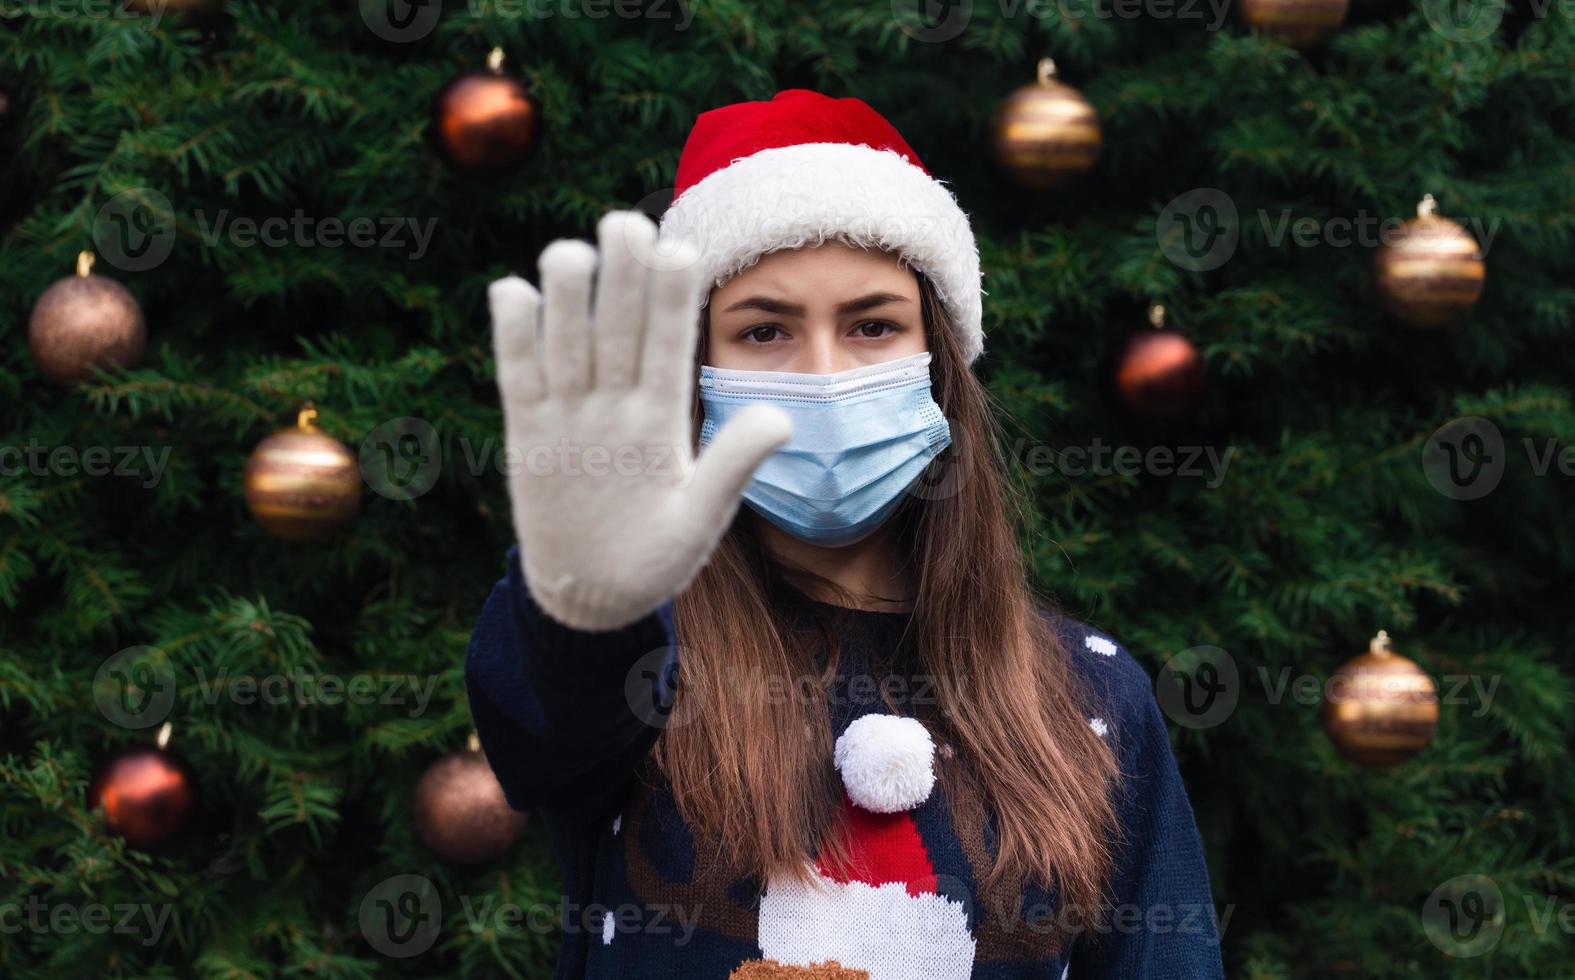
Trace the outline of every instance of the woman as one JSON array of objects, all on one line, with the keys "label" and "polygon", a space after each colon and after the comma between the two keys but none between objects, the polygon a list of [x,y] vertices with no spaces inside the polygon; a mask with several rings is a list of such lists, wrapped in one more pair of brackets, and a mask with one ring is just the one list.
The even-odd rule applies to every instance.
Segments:
[{"label": "woman", "polygon": [[491,287],[498,379],[505,409],[517,547],[478,622],[466,668],[472,709],[486,752],[512,804],[541,810],[566,877],[559,977],[821,978],[1189,978],[1222,976],[1213,906],[1196,828],[1145,673],[1113,640],[1042,606],[1029,587],[984,389],[969,368],[983,350],[978,253],[966,215],[891,126],[863,102],[795,90],[701,114],[680,158],[675,199],[658,230],[640,213],[612,212],[599,223],[597,243],[554,241],[539,258],[543,295],[513,276]]}]

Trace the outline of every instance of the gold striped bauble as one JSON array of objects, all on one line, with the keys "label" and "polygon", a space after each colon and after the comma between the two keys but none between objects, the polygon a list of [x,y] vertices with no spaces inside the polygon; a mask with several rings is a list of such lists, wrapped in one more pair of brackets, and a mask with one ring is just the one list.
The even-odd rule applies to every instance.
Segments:
[{"label": "gold striped bauble", "polygon": [[315,426],[316,410],[309,405],[301,410],[296,426],[277,431],[260,442],[248,460],[244,474],[244,500],[250,512],[262,527],[280,539],[296,541],[325,538],[354,516],[359,508],[362,482],[356,457],[347,447]]},{"label": "gold striped bauble", "polygon": [[1352,659],[1337,669],[1323,690],[1322,721],[1326,733],[1341,755],[1354,762],[1371,766],[1392,765],[1412,758],[1430,743],[1436,729],[1439,713],[1436,683],[1412,661],[1391,651],[1389,635],[1381,630],[1370,642],[1369,651]]},{"label": "gold striped bauble", "polygon": [[1388,234],[1374,257],[1377,287],[1385,309],[1403,322],[1414,327],[1446,327],[1459,321],[1475,306],[1485,286],[1485,261],[1475,238],[1458,223],[1435,215],[1436,203],[1429,193],[1417,207],[1418,218],[1405,222],[1396,233]]},{"label": "gold striped bauble", "polygon": [[1240,7],[1242,22],[1252,31],[1277,38],[1297,49],[1317,46],[1337,31],[1346,17],[1350,0],[1242,0]]},{"label": "gold striped bauble", "polygon": [[1094,107],[1079,91],[1054,80],[1054,62],[1047,57],[1039,62],[1037,83],[1017,88],[997,108],[990,127],[995,161],[1012,180],[1024,188],[1037,190],[1064,184],[1090,171],[1096,162],[1102,141],[1099,119]]}]

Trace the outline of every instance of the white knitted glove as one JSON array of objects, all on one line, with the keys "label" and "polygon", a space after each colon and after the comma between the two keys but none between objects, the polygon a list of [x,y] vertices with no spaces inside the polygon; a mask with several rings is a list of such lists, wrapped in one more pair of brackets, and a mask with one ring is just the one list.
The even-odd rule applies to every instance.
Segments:
[{"label": "white knitted glove", "polygon": [[[707,560],[736,513],[743,491],[757,467],[792,435],[791,419],[773,405],[752,405],[720,431],[697,462],[693,454],[691,411],[695,389],[701,271],[698,252],[690,241],[664,242],[658,255],[656,226],[642,213],[613,211],[598,222],[600,253],[584,240],[553,241],[539,256],[542,294],[518,276],[498,280],[489,287],[497,375],[505,419],[509,488],[526,581],[537,604],[559,622],[581,630],[611,630],[635,621],[684,589]],[[593,273],[596,278],[594,310],[591,303]]]}]

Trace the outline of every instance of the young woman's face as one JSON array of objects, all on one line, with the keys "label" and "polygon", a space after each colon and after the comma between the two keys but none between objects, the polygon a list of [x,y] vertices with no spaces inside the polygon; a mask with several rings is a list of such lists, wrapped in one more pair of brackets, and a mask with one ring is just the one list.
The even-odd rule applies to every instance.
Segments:
[{"label": "young woman's face", "polygon": [[718,368],[824,374],[838,372],[927,351],[917,277],[890,253],[852,248],[836,241],[821,245],[772,253],[710,293],[706,364]]}]

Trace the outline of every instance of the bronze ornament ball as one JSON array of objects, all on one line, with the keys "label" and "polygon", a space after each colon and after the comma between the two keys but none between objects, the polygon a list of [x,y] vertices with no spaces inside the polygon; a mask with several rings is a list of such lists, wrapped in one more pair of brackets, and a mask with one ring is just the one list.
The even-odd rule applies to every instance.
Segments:
[{"label": "bronze ornament ball", "polygon": [[1101,126],[1094,106],[1079,91],[1054,80],[1055,68],[1052,59],[1040,60],[1037,82],[1016,89],[997,107],[990,126],[994,158],[998,166],[1017,184],[1027,189],[1040,190],[1066,184],[1091,171],[1097,160],[1102,144]]},{"label": "bronze ornament ball", "polygon": [[1156,305],[1150,309],[1151,329],[1142,330],[1130,337],[1117,354],[1114,377],[1115,392],[1122,406],[1134,416],[1149,422],[1169,422],[1187,416],[1199,406],[1206,389],[1207,378],[1202,356],[1195,344],[1182,333],[1164,326],[1164,307]]},{"label": "bronze ornament ball", "polygon": [[301,411],[296,426],[279,430],[259,442],[247,462],[243,479],[245,505],[259,524],[276,537],[291,541],[307,541],[328,537],[356,514],[360,505],[362,482],[357,458],[345,445],[314,426],[317,411],[309,406]]},{"label": "bronze ornament ball", "polygon": [[537,144],[541,126],[541,110],[521,80],[502,73],[503,53],[495,48],[489,57],[487,71],[468,73],[450,81],[439,93],[433,104],[431,132],[441,155],[458,171],[477,174],[500,174],[518,168],[531,155]]},{"label": "bronze ornament ball", "polygon": [[1338,668],[1326,684],[1321,712],[1322,727],[1339,753],[1346,759],[1367,766],[1393,765],[1412,758],[1429,744],[1435,732],[1439,714],[1437,691],[1434,681],[1415,662],[1392,651],[1387,632],[1381,631],[1371,640],[1368,652],[1357,656]]},{"label": "bronze ornament ball", "polygon": [[414,794],[413,813],[417,830],[428,847],[443,860],[461,864],[481,864],[501,858],[523,834],[528,821],[527,814],[510,807],[490,766],[473,737],[470,748],[445,755],[430,766],[417,783]]},{"label": "bronze ornament ball", "polygon": [[1395,234],[1387,235],[1374,256],[1374,272],[1383,308],[1402,322],[1413,327],[1434,328],[1451,326],[1465,317],[1479,300],[1485,285],[1485,258],[1475,238],[1458,223],[1435,215],[1436,203],[1429,193],[1418,206],[1416,218],[1405,222]]},{"label": "bronze ornament ball", "polygon": [[164,748],[169,730],[167,726],[159,733],[159,743],[132,746],[117,753],[97,772],[88,789],[88,806],[93,809],[103,808],[107,831],[125,839],[129,845],[144,850],[154,850],[174,840],[186,827],[196,809],[197,795],[194,776],[187,767]]},{"label": "bronze ornament ball", "polygon": [[79,255],[76,275],[56,281],[39,297],[31,313],[28,335],[30,349],[41,373],[51,381],[67,386],[90,378],[97,367],[133,367],[141,357],[146,343],[146,326],[142,309],[128,289],[117,281],[90,273],[95,259],[89,251]]},{"label": "bronze ornament ball", "polygon": [[1350,0],[1242,0],[1240,11],[1243,24],[1253,32],[1275,37],[1287,44],[1298,49],[1316,46],[1334,34],[1345,21]]}]

